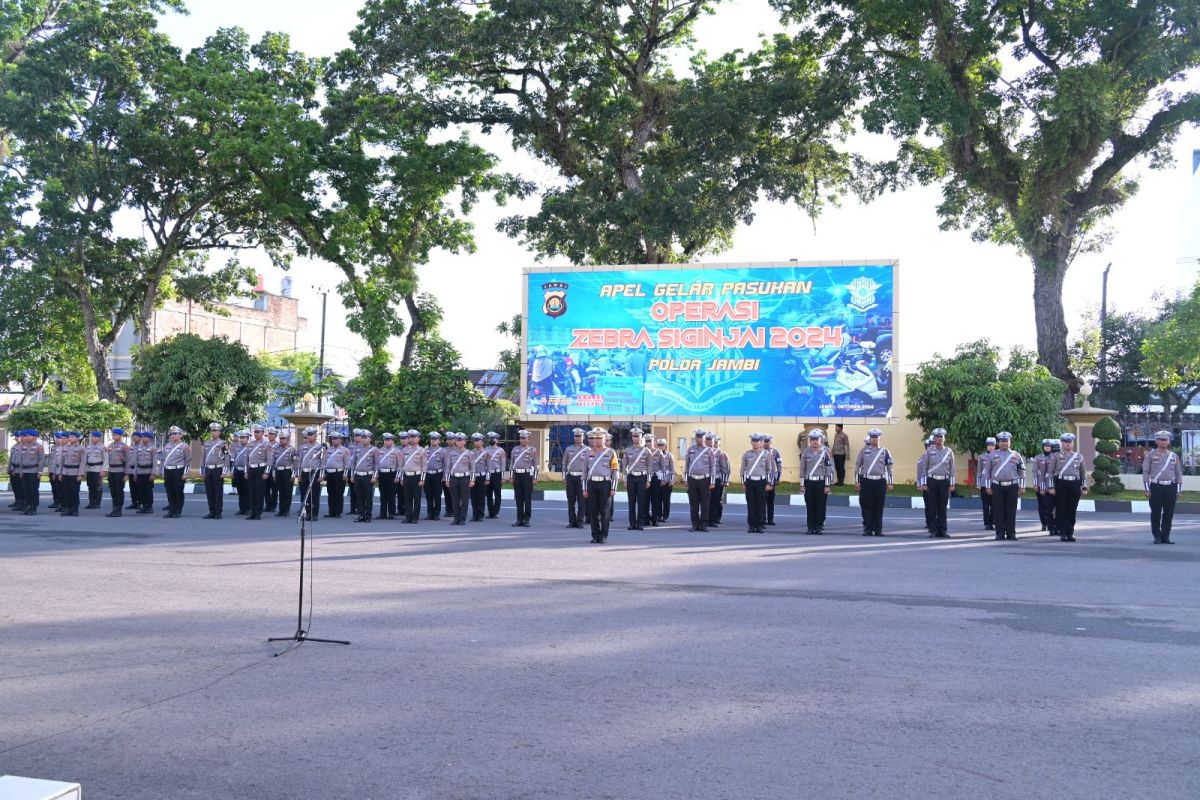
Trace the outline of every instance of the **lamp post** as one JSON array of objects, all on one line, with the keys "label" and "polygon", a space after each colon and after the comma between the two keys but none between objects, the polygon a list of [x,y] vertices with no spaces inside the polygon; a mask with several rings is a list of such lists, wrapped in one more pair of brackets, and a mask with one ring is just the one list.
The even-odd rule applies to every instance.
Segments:
[{"label": "lamp post", "polygon": [[1104,270],[1102,280],[1102,295],[1100,345],[1098,371],[1098,381],[1100,392],[1098,402],[1103,407],[1107,385],[1107,375],[1106,371],[1107,359],[1107,287],[1109,272],[1113,263],[1109,262]]},{"label": "lamp post", "polygon": [[322,383],[324,376],[325,335],[326,325],[326,314],[328,290],[322,290],[322,307],[319,361],[317,374],[318,384],[317,410],[319,414],[323,413],[323,392]]}]

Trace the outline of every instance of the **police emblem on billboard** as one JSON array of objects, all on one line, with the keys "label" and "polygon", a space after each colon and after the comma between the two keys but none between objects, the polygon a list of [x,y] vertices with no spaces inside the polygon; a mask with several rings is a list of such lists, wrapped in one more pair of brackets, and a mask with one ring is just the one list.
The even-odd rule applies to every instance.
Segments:
[{"label": "police emblem on billboard", "polygon": [[549,282],[542,285],[544,294],[543,313],[552,318],[557,318],[566,313],[567,309],[566,295],[568,287],[567,282]]},{"label": "police emblem on billboard", "polygon": [[878,289],[883,288],[880,284],[870,278],[860,276],[849,283],[846,288],[850,291],[850,300],[848,304],[851,308],[861,312],[869,311],[877,306],[875,294]]}]

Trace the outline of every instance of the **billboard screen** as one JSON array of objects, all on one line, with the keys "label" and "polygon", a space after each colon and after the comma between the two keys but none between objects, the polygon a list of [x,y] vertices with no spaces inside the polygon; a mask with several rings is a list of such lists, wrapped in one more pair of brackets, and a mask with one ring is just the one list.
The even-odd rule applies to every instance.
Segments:
[{"label": "billboard screen", "polygon": [[539,271],[527,272],[526,358],[523,409],[526,416],[560,415],[618,417],[886,417],[891,410],[895,264],[889,262],[846,266],[766,266]]}]

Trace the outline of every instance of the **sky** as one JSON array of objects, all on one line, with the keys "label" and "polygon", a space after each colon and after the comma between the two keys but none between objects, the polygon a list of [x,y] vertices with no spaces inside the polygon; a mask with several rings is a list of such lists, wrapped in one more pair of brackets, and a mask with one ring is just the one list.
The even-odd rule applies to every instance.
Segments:
[{"label": "sky", "polygon": [[[715,262],[841,261],[898,258],[900,308],[896,355],[900,369],[910,369],[937,354],[950,355],[957,344],[985,336],[1001,347],[1035,347],[1032,266],[1016,249],[973,242],[967,232],[940,232],[936,208],[941,196],[939,187],[916,187],[863,205],[850,197],[812,222],[796,206],[760,201],[752,224],[738,226],[731,249],[702,259]],[[1108,288],[1109,308],[1124,312],[1153,308],[1156,296],[1190,287],[1200,273],[1200,171],[1193,171],[1193,151],[1200,148],[1200,132],[1190,127],[1177,140],[1170,169],[1135,168],[1141,190],[1113,219],[1114,238],[1101,253],[1079,255],[1066,277],[1064,299],[1067,323],[1074,330],[1098,315],[1103,268],[1112,262]],[[483,201],[472,214],[478,250],[472,254],[437,253],[419,270],[422,288],[438,297],[445,311],[442,333],[459,349],[468,368],[493,368],[503,343],[494,328],[521,310],[522,267],[539,265],[532,253],[494,228],[501,217],[536,209],[536,199],[501,207]],[[161,25],[179,46],[191,49],[220,27],[242,26],[254,40],[267,31],[287,32],[295,48],[312,56],[332,55],[349,45],[348,33],[356,25],[359,0],[191,0],[189,16],[169,15]],[[343,375],[355,374],[357,361],[368,352],[364,342],[345,328],[345,312],[334,292],[338,272],[325,263],[298,260],[288,272],[308,325],[300,346],[316,351],[319,341],[322,288],[330,291],[325,361]],[[765,0],[738,0],[699,20],[696,31],[698,46],[713,57],[736,48],[754,49],[761,34],[776,31],[780,24]],[[501,168],[545,184],[555,178],[550,168],[512,150],[503,134],[476,138],[501,158]],[[261,273],[269,290],[278,291],[283,274],[262,258],[242,258]],[[863,134],[849,144],[869,155],[883,155],[889,143]]]}]

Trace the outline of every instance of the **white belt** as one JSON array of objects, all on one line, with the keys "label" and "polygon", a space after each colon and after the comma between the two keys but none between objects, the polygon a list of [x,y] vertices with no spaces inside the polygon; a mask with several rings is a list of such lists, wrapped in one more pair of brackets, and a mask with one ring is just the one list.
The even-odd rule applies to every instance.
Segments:
[{"label": "white belt", "polygon": [[438,470],[426,470],[426,474],[440,474],[444,471],[440,469],[436,469]]},{"label": "white belt", "polygon": [[379,472],[381,474],[392,474],[396,471],[394,470],[386,470],[380,469]]},{"label": "white belt", "polygon": [[950,480],[950,476],[927,476],[927,480],[933,480],[946,481]]},{"label": "white belt", "polygon": [[864,475],[866,476],[861,476],[865,479],[872,480],[883,480],[887,477],[884,475],[874,476],[868,475]]},{"label": "white belt", "polygon": [[601,482],[610,481],[610,477],[600,476],[593,476],[589,478],[590,481]]},{"label": "white belt", "polygon": [[1160,485],[1176,485],[1176,481],[1163,481],[1152,481],[1153,484]]},{"label": "white belt", "polygon": [[[764,481],[768,479],[765,477],[749,476],[745,479],[748,481]],[[822,481],[823,483],[823,478]]]},{"label": "white belt", "polygon": [[343,470],[339,468],[325,468],[325,472],[330,474],[343,472]]},{"label": "white belt", "polygon": [[578,472],[573,471],[568,473],[569,475],[574,476],[582,476],[583,472],[582,471],[578,471]]},{"label": "white belt", "polygon": [[529,474],[534,471],[531,469],[512,469],[513,473],[518,474]]},{"label": "white belt", "polygon": [[1077,481],[1081,479],[1077,476],[1056,476],[1056,480],[1073,481]]},{"label": "white belt", "polygon": [[223,465],[218,464],[218,465],[205,464],[205,469],[223,469]]},{"label": "white belt", "polygon": [[179,465],[177,466],[164,466],[164,470],[172,470],[183,469],[184,467],[183,465]]},{"label": "white belt", "polygon": [[1012,480],[1010,481],[995,481],[994,483],[999,486],[1010,486],[1015,485],[1018,481]]},{"label": "white belt", "polygon": [[418,471],[406,471],[403,473],[407,476],[416,476],[422,474]]},{"label": "white belt", "polygon": [[632,472],[628,473],[628,476],[633,477],[638,477],[643,476],[646,474],[643,470],[638,472]]},{"label": "white belt", "polygon": [[268,465],[265,463],[256,463],[254,464],[248,464],[248,468],[254,468],[265,467]]},{"label": "white belt", "polygon": [[451,473],[451,477],[459,478],[464,477],[469,477],[471,473],[458,472],[460,473]]},{"label": "white belt", "polygon": [[356,471],[354,475],[361,476],[369,476],[375,474],[371,471]]},{"label": "white belt", "polygon": [[709,479],[711,475],[705,474],[691,474],[690,477],[696,479]]}]

